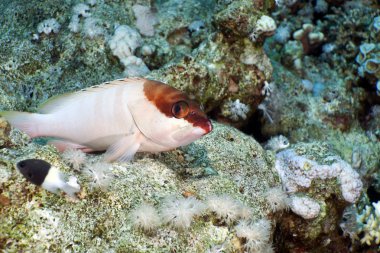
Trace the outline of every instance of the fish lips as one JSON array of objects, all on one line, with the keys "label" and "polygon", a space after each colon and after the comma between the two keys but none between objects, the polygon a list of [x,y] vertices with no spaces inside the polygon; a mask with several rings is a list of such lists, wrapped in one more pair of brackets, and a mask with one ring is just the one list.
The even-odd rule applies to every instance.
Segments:
[{"label": "fish lips", "polygon": [[209,133],[213,130],[213,126],[210,120],[208,120],[206,124],[204,124],[202,128],[205,130],[204,136],[205,135]]},{"label": "fish lips", "polygon": [[211,132],[213,128],[212,124],[209,118],[208,118],[203,112],[199,114],[193,113],[195,114],[191,114],[187,117],[185,119],[195,127],[203,130],[201,136],[207,134]]}]

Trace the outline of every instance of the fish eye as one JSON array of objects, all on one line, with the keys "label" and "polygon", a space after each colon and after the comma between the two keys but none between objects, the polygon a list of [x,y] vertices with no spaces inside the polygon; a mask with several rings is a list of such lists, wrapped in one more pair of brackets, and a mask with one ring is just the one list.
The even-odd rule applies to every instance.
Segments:
[{"label": "fish eye", "polygon": [[187,116],[189,112],[189,105],[184,101],[178,101],[180,102],[176,102],[172,107],[172,113],[174,117],[179,118],[183,118]]},{"label": "fish eye", "polygon": [[18,163],[18,166],[21,168],[25,167],[26,165],[25,161],[22,161]]},{"label": "fish eye", "polygon": [[31,173],[29,173],[27,174],[29,178],[32,178],[33,176],[33,174]]}]

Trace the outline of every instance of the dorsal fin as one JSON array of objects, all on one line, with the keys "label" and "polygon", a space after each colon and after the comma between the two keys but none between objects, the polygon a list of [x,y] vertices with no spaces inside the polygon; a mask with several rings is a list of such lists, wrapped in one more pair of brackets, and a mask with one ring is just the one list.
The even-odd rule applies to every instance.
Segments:
[{"label": "dorsal fin", "polygon": [[55,96],[50,98],[39,106],[38,111],[40,113],[49,113],[53,112],[58,108],[62,106],[72,100],[81,96],[85,95],[86,93],[90,93],[97,92],[101,90],[111,88],[116,86],[129,84],[133,83],[137,83],[141,82],[142,84],[147,80],[143,78],[126,78],[124,79],[118,79],[113,81],[105,82],[101,84],[89,87],[75,92],[67,93]]}]

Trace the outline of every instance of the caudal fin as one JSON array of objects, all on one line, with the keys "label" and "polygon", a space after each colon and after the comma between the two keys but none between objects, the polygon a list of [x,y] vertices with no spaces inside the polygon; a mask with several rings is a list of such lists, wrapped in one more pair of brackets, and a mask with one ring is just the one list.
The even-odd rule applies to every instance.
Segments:
[{"label": "caudal fin", "polygon": [[73,198],[76,198],[75,194],[79,192],[80,190],[80,186],[77,181],[77,178],[75,176],[71,176],[64,186],[63,185],[62,191],[63,191],[68,195]]},{"label": "caudal fin", "polygon": [[27,134],[32,138],[40,136],[38,130],[38,126],[42,115],[40,114],[24,112],[10,111],[2,111],[4,112],[0,112],[0,116],[2,116],[14,127],[21,130]]}]

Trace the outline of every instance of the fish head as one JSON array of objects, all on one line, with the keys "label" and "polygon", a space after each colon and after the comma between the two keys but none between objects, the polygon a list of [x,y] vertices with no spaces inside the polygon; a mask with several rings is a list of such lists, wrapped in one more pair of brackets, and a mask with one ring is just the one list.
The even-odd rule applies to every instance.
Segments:
[{"label": "fish head", "polygon": [[39,159],[26,159],[28,160],[23,160],[17,163],[16,167],[25,178],[32,183],[37,185],[41,185],[44,181],[46,177],[49,172],[51,165],[47,162],[43,160]]},{"label": "fish head", "polygon": [[199,105],[195,102],[189,99],[181,99],[177,101],[173,101],[171,105],[171,109],[172,117],[168,120],[168,124],[170,124],[171,132],[167,133],[174,142],[178,142],[179,146],[186,145],[198,139],[212,131],[212,125],[206,114],[202,111]]},{"label": "fish head", "polygon": [[168,85],[156,81],[146,80],[144,84],[144,95],[146,100],[146,104],[138,106],[141,113],[132,112],[137,126],[142,133],[150,140],[166,148],[166,150],[171,149],[188,144],[198,139],[204,135],[212,131],[212,125],[207,116],[196,102],[190,99],[182,92]]}]

